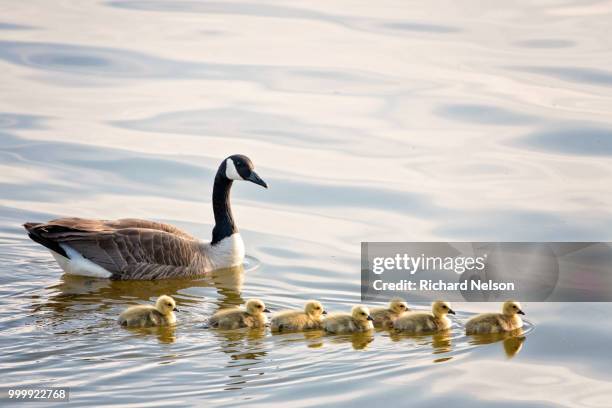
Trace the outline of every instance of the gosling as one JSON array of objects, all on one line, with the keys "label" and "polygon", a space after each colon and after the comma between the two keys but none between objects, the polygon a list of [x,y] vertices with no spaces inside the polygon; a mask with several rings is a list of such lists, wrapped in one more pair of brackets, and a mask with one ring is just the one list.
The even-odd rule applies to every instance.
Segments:
[{"label": "gosling", "polygon": [[245,305],[245,310],[237,308],[223,309],[214,314],[209,320],[209,325],[214,328],[227,329],[250,328],[264,328],[268,320],[264,314],[270,312],[262,301],[257,299],[249,299]]},{"label": "gosling", "polygon": [[446,330],[450,328],[452,323],[450,319],[446,316],[449,314],[455,314],[448,302],[440,301],[432,302],[432,312],[406,312],[393,321],[392,327],[400,331],[404,331],[412,333],[417,333],[434,332]]},{"label": "gosling", "polygon": [[322,315],[326,315],[327,313],[320,302],[312,300],[305,303],[304,311],[294,310],[289,310],[280,312],[274,315],[271,320],[271,329],[273,332],[290,331],[297,331],[315,329],[321,329]]},{"label": "gosling", "polygon": [[118,321],[119,324],[126,327],[148,327],[174,325],[176,322],[174,311],[179,311],[173,298],[166,295],[162,295],[157,300],[155,306],[151,305],[138,305],[130,307],[120,314]]},{"label": "gosling", "polygon": [[478,315],[472,318],[466,323],[465,327],[467,335],[476,334],[486,334],[507,332],[521,328],[523,325],[523,321],[519,315],[525,315],[519,302],[511,301],[507,301],[503,304],[502,313],[487,313]]},{"label": "gosling", "polygon": [[373,319],[373,323],[375,327],[383,327],[387,328],[392,326],[392,322],[397,318],[403,313],[410,310],[408,306],[404,300],[399,298],[393,298],[389,304],[388,308],[375,308],[371,309],[371,315]]},{"label": "gosling", "polygon": [[351,313],[339,313],[331,315],[323,320],[322,327],[326,332],[339,334],[342,333],[348,333],[365,332],[373,329],[373,325],[372,323],[373,319],[370,315],[369,309],[365,306],[358,305],[353,307]]}]

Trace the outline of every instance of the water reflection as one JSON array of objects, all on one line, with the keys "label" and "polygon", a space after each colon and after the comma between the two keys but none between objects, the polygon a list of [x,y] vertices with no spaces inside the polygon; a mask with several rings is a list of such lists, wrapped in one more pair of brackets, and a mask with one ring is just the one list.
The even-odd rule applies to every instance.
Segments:
[{"label": "water reflection", "polygon": [[125,327],[121,329],[132,332],[136,337],[141,337],[156,336],[159,342],[165,344],[169,344],[173,343],[177,340],[176,331],[176,326],[162,326],[158,327],[131,328]]},{"label": "water reflection", "polygon": [[219,349],[224,353],[230,356],[231,360],[259,360],[267,354],[264,345],[265,343],[261,341],[266,335],[267,329],[263,328],[235,329],[234,330],[212,329],[207,329],[211,331],[215,339],[219,344]]},{"label": "water reflection", "polygon": [[[116,281],[76,276],[66,274],[62,275],[59,282],[46,288],[49,294],[48,299],[41,302],[38,295],[31,296],[33,305],[32,313],[53,311],[53,315],[47,315],[53,325],[58,325],[76,318],[81,319],[84,312],[93,319],[100,314],[104,316],[104,320],[109,321],[107,314],[115,315],[118,309],[139,303],[153,303],[157,297],[165,294],[174,297],[181,312],[177,316],[179,323],[184,324],[192,319],[201,321],[204,317],[201,311],[202,302],[207,300],[198,295],[191,294],[186,290],[197,288],[214,288],[218,295],[214,302],[218,308],[226,308],[244,303],[241,293],[244,279],[244,266],[218,270],[203,278],[195,279],[180,279],[149,281]],[[160,333],[165,338],[172,338],[169,333]]]},{"label": "water reflection", "polygon": [[582,84],[585,84],[595,86],[603,86],[607,87],[612,86],[612,72],[610,71],[597,68],[591,68],[564,66],[553,66],[549,67],[539,66],[522,66],[520,67],[510,67],[514,70],[549,76],[560,80]]},{"label": "water reflection", "polygon": [[509,359],[512,358],[520,352],[526,339],[523,329],[520,328],[513,331],[504,333],[473,335],[469,336],[469,343],[473,345],[484,345],[498,342],[502,342],[504,352]]},{"label": "water reflection", "polygon": [[[452,351],[452,345],[453,333],[451,329],[429,334],[414,334],[393,330],[389,330],[389,336],[392,341],[399,342],[409,340],[418,347],[423,346],[431,346],[433,355],[444,354]],[[451,360],[452,356],[435,358],[434,362],[441,362]]]},{"label": "water reflection", "polygon": [[370,343],[374,341],[375,334],[374,330],[369,330],[371,331],[353,333],[349,334],[328,334],[326,337],[330,343],[335,344],[341,344],[350,343],[354,350],[363,350],[367,348]]},{"label": "water reflection", "polygon": [[591,124],[583,124],[567,123],[563,126],[557,126],[534,132],[516,141],[516,145],[528,147],[551,152],[573,155],[612,156],[612,129],[605,127],[594,126]]}]

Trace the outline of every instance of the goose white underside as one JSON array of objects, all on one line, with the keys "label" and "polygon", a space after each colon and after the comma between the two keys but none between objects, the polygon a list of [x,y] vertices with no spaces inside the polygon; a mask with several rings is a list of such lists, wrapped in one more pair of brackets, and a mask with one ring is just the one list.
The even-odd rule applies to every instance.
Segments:
[{"label": "goose white underside", "polygon": [[204,251],[208,256],[213,268],[211,269],[218,269],[231,267],[239,265],[243,263],[245,255],[245,249],[243,241],[239,233],[235,233],[230,236],[223,239],[213,246],[209,243],[204,244],[208,247]]},{"label": "goose white underside", "polygon": [[[212,267],[211,270],[232,267],[242,264],[245,254],[245,249],[243,241],[239,233],[235,233],[219,242],[214,246],[209,243],[204,244],[206,248],[204,250],[208,256]],[[69,257],[67,258],[53,251],[50,251],[61,268],[68,274],[98,278],[110,278],[112,273],[99,265],[85,258],[77,251],[65,244],[59,244]]]},{"label": "goose white underside", "polygon": [[75,275],[98,278],[107,278],[111,277],[112,273],[93,262],[92,262],[85,258],[78,252],[69,246],[64,244],[59,244],[69,257],[69,259],[53,251],[50,251],[58,263],[65,273]]}]

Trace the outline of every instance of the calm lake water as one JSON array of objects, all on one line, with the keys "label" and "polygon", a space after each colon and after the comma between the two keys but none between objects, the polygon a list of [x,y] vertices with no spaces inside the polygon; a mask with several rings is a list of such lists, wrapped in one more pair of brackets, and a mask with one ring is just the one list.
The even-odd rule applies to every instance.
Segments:
[{"label": "calm lake water", "polygon": [[[612,401],[611,304],[531,303],[523,305],[530,323],[524,336],[494,342],[465,338],[459,324],[475,312],[498,309],[498,304],[456,303],[457,323],[449,336],[408,337],[385,332],[356,336],[325,336],[320,333],[272,335],[266,331],[226,332],[203,329],[205,319],[219,308],[259,296],[272,310],[300,306],[308,298],[319,298],[329,310],[342,311],[359,302],[360,241],[515,241],[612,240],[612,46],[610,1],[532,1],[329,2],[85,1],[5,1],[0,1],[0,372],[1,386],[59,385],[71,387],[71,400],[78,405],[162,406],[243,405],[292,406],[391,404],[505,407],[520,403],[532,406],[605,407]],[[197,281],[115,282],[65,277],[48,252],[28,239],[19,224],[62,216],[101,218],[139,217],[173,223],[204,239],[210,239],[212,177],[220,161],[231,153],[249,154],[270,190],[239,183],[233,190],[234,213],[246,243],[248,258],[244,269],[224,271]],[[175,296],[182,311],[176,329],[134,331],[118,328],[115,319],[127,305],[150,302],[163,293]]]}]

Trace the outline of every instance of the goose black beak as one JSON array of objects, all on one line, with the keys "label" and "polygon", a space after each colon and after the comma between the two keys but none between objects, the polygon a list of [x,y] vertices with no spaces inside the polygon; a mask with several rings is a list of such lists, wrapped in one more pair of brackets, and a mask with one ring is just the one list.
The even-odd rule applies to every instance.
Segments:
[{"label": "goose black beak", "polygon": [[327,315],[328,313],[325,309],[322,313],[323,315]]},{"label": "goose black beak", "polygon": [[454,314],[456,314],[454,310],[450,309],[448,310],[448,314],[456,315]]},{"label": "goose black beak", "polygon": [[267,308],[266,307],[263,311],[263,312],[268,313],[272,312]]},{"label": "goose black beak", "polygon": [[249,176],[246,180],[252,182],[265,188],[268,188],[267,183],[257,175],[257,173],[253,171],[252,170]]},{"label": "goose black beak", "polygon": [[177,307],[176,306],[173,310],[173,311],[178,312],[180,312],[180,309]]},{"label": "goose black beak", "polygon": [[517,313],[517,314],[524,315],[526,314],[521,310],[520,309]]},{"label": "goose black beak", "polygon": [[370,316],[368,316],[367,319],[369,321],[373,321],[374,319]]}]

